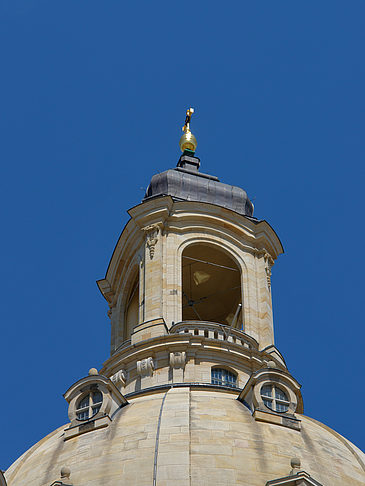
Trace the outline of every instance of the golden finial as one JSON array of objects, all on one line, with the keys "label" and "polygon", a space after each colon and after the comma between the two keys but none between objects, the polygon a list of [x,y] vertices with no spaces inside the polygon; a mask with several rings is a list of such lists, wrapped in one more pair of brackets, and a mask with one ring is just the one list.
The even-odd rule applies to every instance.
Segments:
[{"label": "golden finial", "polygon": [[185,125],[181,128],[184,133],[181,137],[179,144],[182,152],[186,150],[188,150],[192,152],[195,152],[197,145],[197,141],[195,137],[192,133],[190,129],[190,125],[191,117],[194,112],[194,109],[190,107],[186,112]]}]

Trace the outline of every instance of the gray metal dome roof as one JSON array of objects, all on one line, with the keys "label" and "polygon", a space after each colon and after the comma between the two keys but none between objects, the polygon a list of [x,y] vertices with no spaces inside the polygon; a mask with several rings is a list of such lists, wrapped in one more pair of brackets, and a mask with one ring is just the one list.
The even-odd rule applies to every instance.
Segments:
[{"label": "gray metal dome roof", "polygon": [[192,157],[184,153],[180,158],[176,168],[168,170],[153,176],[146,192],[143,202],[151,198],[168,195],[175,199],[211,203],[234,211],[245,216],[253,217],[253,205],[248,198],[247,194],[242,188],[222,183],[217,177],[199,172],[200,160],[196,157]]}]

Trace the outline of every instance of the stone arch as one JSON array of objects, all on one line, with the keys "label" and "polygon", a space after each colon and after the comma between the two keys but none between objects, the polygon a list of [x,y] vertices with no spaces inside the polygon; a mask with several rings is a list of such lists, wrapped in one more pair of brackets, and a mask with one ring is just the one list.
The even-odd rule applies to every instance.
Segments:
[{"label": "stone arch", "polygon": [[239,376],[237,372],[233,369],[226,365],[219,364],[211,366],[211,383],[213,384],[227,386],[236,387],[238,386]]},{"label": "stone arch", "polygon": [[125,295],[124,308],[124,335],[126,339],[130,339],[132,333],[135,326],[137,326],[139,322],[140,297],[140,284],[139,273],[138,269],[131,275],[134,275],[130,281],[128,287],[128,291]]},{"label": "stone arch", "polygon": [[216,322],[240,328],[242,327],[242,266],[230,250],[214,241],[203,239],[196,239],[182,246],[180,256],[182,296],[181,309],[182,321],[193,320]]},{"label": "stone arch", "polygon": [[140,278],[140,263],[137,254],[130,263],[121,280],[122,285],[119,287],[115,317],[112,321],[112,339],[114,342],[114,347],[117,349],[121,344],[130,339],[134,327],[139,323],[141,318],[140,311],[141,306],[140,289],[141,285]]},{"label": "stone arch", "polygon": [[[243,328],[245,329],[246,325],[246,321],[250,319],[250,310],[247,304],[249,301],[249,292],[248,271],[247,264],[244,253],[231,242],[228,240],[219,239],[213,235],[190,234],[185,236],[176,249],[174,265],[177,270],[176,281],[177,288],[178,288],[182,291],[182,266],[181,264],[183,253],[187,247],[197,244],[208,245],[217,247],[228,255],[233,259],[235,263],[240,269],[241,276],[242,316]],[[177,307],[176,322],[182,320],[182,299],[177,299]]]}]

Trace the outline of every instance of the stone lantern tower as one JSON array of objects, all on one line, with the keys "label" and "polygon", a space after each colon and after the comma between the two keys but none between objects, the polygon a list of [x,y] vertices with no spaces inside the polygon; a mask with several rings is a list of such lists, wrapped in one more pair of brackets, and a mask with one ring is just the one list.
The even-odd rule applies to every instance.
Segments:
[{"label": "stone lantern tower", "polygon": [[5,476],[10,486],[65,484],[80,485],[198,486],[223,485],[260,486],[276,485],[359,486],[365,484],[365,461],[363,453],[341,436],[322,424],[303,415],[303,402],[299,384],[288,370],[284,359],[274,343],[271,291],[271,268],[283,249],[279,238],[268,223],[253,216],[253,206],[243,189],[220,182],[217,177],[200,172],[200,159],[195,156],[196,139],[189,128],[193,109],[188,109],[180,143],[182,154],[175,168],[153,176],[141,204],[129,210],[130,219],[123,230],[114,250],[105,278],[98,281],[99,288],[108,303],[111,323],[111,353],[101,370],[91,369],[88,375],[71,386],[64,395],[69,405],[69,422],[45,438],[11,466]]}]

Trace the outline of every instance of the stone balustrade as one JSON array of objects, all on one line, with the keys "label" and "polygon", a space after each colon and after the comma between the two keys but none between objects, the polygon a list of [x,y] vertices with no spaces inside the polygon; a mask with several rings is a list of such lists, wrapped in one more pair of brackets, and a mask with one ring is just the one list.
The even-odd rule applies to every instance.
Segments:
[{"label": "stone balustrade", "polygon": [[183,321],[173,325],[170,330],[170,334],[181,334],[188,333],[197,336],[201,336],[210,339],[226,341],[237,344],[249,349],[258,349],[258,344],[256,340],[242,331],[233,328],[229,326],[212,322],[202,321]]}]

